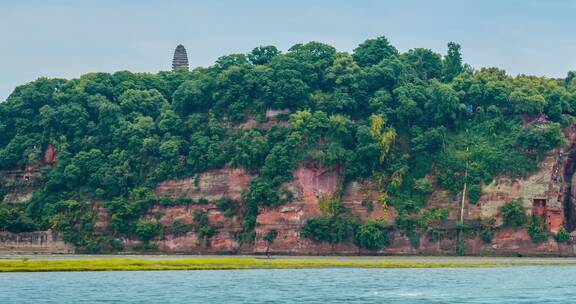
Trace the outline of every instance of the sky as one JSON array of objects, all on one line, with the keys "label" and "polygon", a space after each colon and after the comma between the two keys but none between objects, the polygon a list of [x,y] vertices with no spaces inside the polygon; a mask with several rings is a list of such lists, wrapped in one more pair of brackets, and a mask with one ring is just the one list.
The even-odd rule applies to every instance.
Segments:
[{"label": "sky", "polygon": [[177,43],[186,46],[191,67],[212,65],[218,57],[232,53],[245,53],[260,45],[275,45],[283,52],[296,43],[319,41],[335,46],[338,50],[350,52],[365,39],[385,36],[402,52],[417,47],[427,48],[445,54],[447,42],[453,41],[461,44],[464,61],[476,68],[498,66],[513,75],[524,74],[553,77],[564,77],[569,70],[576,70],[576,1],[566,0],[399,0],[395,1],[296,0],[273,1],[267,0],[217,0],[205,1],[165,0],[161,1],[141,0],[94,0],[90,1],[54,0],[0,0],[0,101],[5,100],[15,87],[42,77],[74,78],[89,72],[113,72],[123,70],[138,72],[156,72],[170,69],[173,52]]}]

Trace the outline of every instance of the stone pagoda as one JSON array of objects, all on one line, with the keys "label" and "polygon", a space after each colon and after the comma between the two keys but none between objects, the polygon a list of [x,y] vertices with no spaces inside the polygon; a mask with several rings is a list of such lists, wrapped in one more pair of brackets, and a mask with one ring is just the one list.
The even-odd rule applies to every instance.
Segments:
[{"label": "stone pagoda", "polygon": [[172,70],[175,71],[183,69],[188,70],[189,68],[188,59],[186,50],[183,45],[178,45],[175,50],[172,65]]}]

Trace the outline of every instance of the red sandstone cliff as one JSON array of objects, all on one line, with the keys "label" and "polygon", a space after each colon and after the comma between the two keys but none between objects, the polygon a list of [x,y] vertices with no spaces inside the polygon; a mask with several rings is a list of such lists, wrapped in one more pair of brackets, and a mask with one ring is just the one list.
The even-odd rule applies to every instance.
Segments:
[{"label": "red sandstone cliff", "polygon": [[[256,239],[253,244],[240,244],[237,238],[242,229],[242,209],[239,204],[237,214],[227,217],[216,206],[216,201],[225,197],[238,201],[254,177],[244,170],[226,168],[208,171],[197,176],[181,180],[166,181],[157,185],[155,194],[160,197],[203,199],[208,203],[170,207],[155,206],[149,210],[149,219],[158,219],[168,233],[163,239],[154,241],[159,252],[177,253],[264,253],[268,251],[277,254],[425,254],[436,255],[455,254],[458,243],[458,236],[455,228],[460,212],[460,196],[443,190],[435,190],[429,197],[428,204],[421,212],[435,208],[444,208],[450,211],[447,220],[434,227],[443,237],[434,237],[430,231],[423,233],[416,245],[401,231],[393,230],[390,235],[390,245],[377,252],[360,249],[351,241],[338,244],[318,243],[300,236],[300,230],[307,221],[321,214],[318,200],[339,195],[345,207],[359,216],[361,221],[372,219],[393,225],[396,214],[392,207],[385,209],[376,201],[379,195],[370,181],[356,181],[347,183],[341,191],[343,177],[339,170],[302,166],[293,173],[293,180],[282,185],[293,193],[293,200],[280,206],[261,208],[257,218]],[[576,199],[573,172],[573,161],[566,155],[572,155],[574,144],[567,148],[554,150],[540,163],[536,172],[526,178],[514,179],[499,177],[489,184],[483,186],[482,196],[477,204],[465,203],[464,216],[466,223],[484,223],[493,218],[498,226],[502,221],[500,206],[514,199],[522,199],[527,216],[538,214],[545,217],[550,231],[555,232],[568,221],[573,220],[573,216],[564,211],[574,209]],[[576,255],[576,246],[569,244],[559,244],[551,236],[547,241],[537,244],[532,241],[524,228],[496,230],[491,244],[484,244],[478,235],[461,237],[465,242],[465,253],[475,255],[546,255],[563,256]],[[48,237],[46,233],[38,232],[42,235],[21,235],[5,233],[0,237],[0,250],[52,252],[68,252],[74,249],[64,243],[59,236]],[[21,181],[22,186],[6,197],[8,203],[24,203],[39,181],[38,171],[33,169],[2,173],[2,180]],[[193,227],[186,235],[176,236],[169,233],[172,224],[176,221],[194,226],[194,213],[199,211],[206,213],[211,226],[215,227],[215,234],[208,240],[199,238],[199,233]],[[96,233],[105,234],[108,226],[109,218],[107,211],[100,203],[95,202],[93,211],[97,216]],[[272,230],[279,232],[277,238],[269,245],[263,237]],[[45,156],[45,164],[54,163],[57,158],[49,148]],[[140,242],[125,238],[124,243],[126,250],[131,250]],[[373,209],[370,213],[362,201],[373,201]],[[574,131],[569,134],[570,143],[574,142]]]}]

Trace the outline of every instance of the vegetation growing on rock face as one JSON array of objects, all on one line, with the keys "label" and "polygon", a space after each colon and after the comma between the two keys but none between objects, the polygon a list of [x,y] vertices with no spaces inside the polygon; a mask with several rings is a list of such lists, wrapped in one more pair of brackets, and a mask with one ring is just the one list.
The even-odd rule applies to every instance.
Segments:
[{"label": "vegetation growing on rock face", "polygon": [[208,239],[213,236],[216,232],[214,227],[210,224],[207,212],[198,211],[194,213],[194,220],[196,228],[197,229],[199,238],[204,239]]},{"label": "vegetation growing on rock face", "polygon": [[272,244],[276,238],[277,238],[278,234],[277,230],[271,230],[266,233],[263,238],[266,243],[268,244]]},{"label": "vegetation growing on rock face", "polygon": [[482,225],[480,228],[480,237],[483,242],[487,244],[491,243],[495,233],[495,226],[496,222],[495,219],[490,219],[487,224],[488,225]]},{"label": "vegetation growing on rock face", "polygon": [[562,243],[566,243],[570,241],[570,233],[565,229],[567,228],[562,227],[555,236],[555,238],[558,242]]},{"label": "vegetation growing on rock face", "polygon": [[334,244],[345,241],[350,239],[354,233],[357,223],[352,219],[342,216],[321,216],[309,220],[302,229],[301,234],[302,237],[308,238],[318,242],[326,242]]},{"label": "vegetation growing on rock face", "polygon": [[380,249],[384,247],[389,244],[389,228],[385,227],[380,223],[373,221],[368,221],[358,227],[355,233],[355,238],[357,243],[359,247],[370,249]]},{"label": "vegetation growing on rock face", "polygon": [[232,217],[236,212],[237,207],[237,203],[233,200],[229,198],[224,197],[216,201],[216,207],[221,211],[222,211],[224,216],[227,217]]},{"label": "vegetation growing on rock face", "polygon": [[159,236],[160,236],[162,229],[159,223],[148,221],[147,221],[142,220],[137,223],[135,231],[137,235],[142,241],[146,243],[155,238]]},{"label": "vegetation growing on rock face", "polygon": [[546,225],[544,221],[541,217],[533,217],[529,222],[527,225],[527,231],[531,238],[533,242],[538,243],[546,241],[548,238],[548,233]]},{"label": "vegetation growing on rock face", "polygon": [[521,227],[527,222],[527,218],[524,212],[524,208],[520,199],[516,199],[506,204],[502,207],[502,212],[503,216],[504,226],[513,227]]},{"label": "vegetation growing on rock face", "polygon": [[[468,182],[471,203],[478,199],[480,186],[498,175],[522,176],[534,169],[541,154],[563,143],[562,126],[572,121],[576,111],[576,82],[570,79],[554,79],[521,75],[513,78],[497,68],[473,69],[463,63],[459,44],[449,43],[447,56],[422,48],[399,52],[384,36],[361,43],[351,55],[319,42],[297,44],[283,54],[273,46],[259,47],[248,54],[233,54],[220,57],[212,67],[151,74],[125,72],[88,74],[72,80],[42,78],[18,87],[0,107],[0,169],[38,165],[43,151],[48,144],[55,146],[58,156],[56,165],[42,168],[44,184],[26,205],[0,204],[0,229],[18,232],[52,228],[76,232],[72,237],[79,246],[86,246],[95,238],[87,222],[94,220],[75,215],[67,201],[102,201],[111,214],[109,238],[128,236],[151,240],[159,235],[157,224],[141,222],[149,207],[161,203],[152,190],[160,181],[195,176],[207,170],[226,166],[241,167],[258,176],[244,193],[238,208],[222,201],[218,206],[230,215],[237,212],[242,218],[243,233],[238,238],[249,243],[253,240],[259,208],[285,203],[278,191],[300,164],[339,169],[344,175],[344,182],[371,178],[382,195],[377,203],[395,207],[400,216],[396,223],[415,240],[425,230],[416,222],[433,186],[459,193]],[[309,221],[302,233],[315,239],[335,242],[363,234],[353,233],[355,225],[350,217],[327,215]],[[279,116],[277,121],[266,117],[266,109],[289,110],[289,119]],[[513,225],[525,224],[511,204],[507,223]],[[199,225],[202,236],[209,237],[215,231],[208,225]],[[385,242],[379,237],[359,242],[378,247]],[[521,123],[539,116],[548,118],[528,125]],[[250,128],[244,122],[269,122]],[[377,231],[373,223],[360,231]]]},{"label": "vegetation growing on rock face", "polygon": [[184,222],[178,221],[174,221],[172,224],[171,229],[171,233],[175,236],[183,236],[187,234],[187,233],[190,229],[192,225],[183,223]]}]

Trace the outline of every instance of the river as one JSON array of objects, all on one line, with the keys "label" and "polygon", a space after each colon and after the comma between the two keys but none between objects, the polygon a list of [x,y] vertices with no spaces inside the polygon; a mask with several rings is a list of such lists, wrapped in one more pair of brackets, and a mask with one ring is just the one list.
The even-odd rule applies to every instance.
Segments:
[{"label": "river", "polygon": [[271,270],[187,271],[101,272],[6,273],[0,273],[0,303],[243,303],[460,303],[576,303],[576,266],[522,266],[517,267],[481,268],[401,269],[361,269],[351,268]]}]

